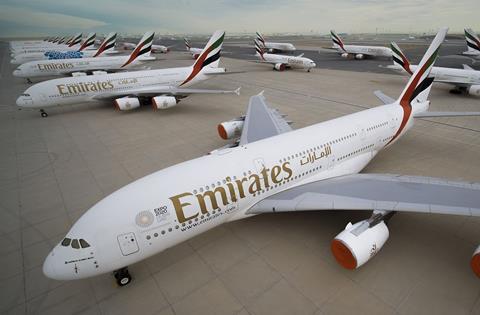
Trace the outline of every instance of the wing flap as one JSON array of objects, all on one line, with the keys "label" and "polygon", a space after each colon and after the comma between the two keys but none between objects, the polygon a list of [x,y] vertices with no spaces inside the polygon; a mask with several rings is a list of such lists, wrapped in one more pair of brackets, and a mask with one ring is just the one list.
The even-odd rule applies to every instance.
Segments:
[{"label": "wing flap", "polygon": [[248,212],[249,214],[290,211],[329,210],[383,210],[430,213],[464,215],[469,216],[480,216],[480,184],[476,183],[448,181],[436,178],[396,175],[390,174],[355,174],[315,182],[295,187],[267,198],[254,205]]},{"label": "wing flap", "polygon": [[267,106],[262,91],[259,95],[251,96],[245,119],[244,125],[240,139],[239,145],[242,145],[277,135],[286,132],[291,131],[292,129],[289,124],[278,111]]}]

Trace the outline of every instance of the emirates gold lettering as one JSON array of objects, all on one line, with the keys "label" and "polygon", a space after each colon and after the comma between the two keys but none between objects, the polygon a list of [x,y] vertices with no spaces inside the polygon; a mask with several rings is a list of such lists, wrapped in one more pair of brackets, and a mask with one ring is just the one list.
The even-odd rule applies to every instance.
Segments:
[{"label": "emirates gold lettering", "polygon": [[68,84],[61,84],[57,85],[57,89],[60,95],[72,95],[89,92],[96,92],[101,91],[112,90],[115,86],[109,81],[99,81],[95,82],[83,82]]},{"label": "emirates gold lettering", "polygon": [[290,166],[290,162],[286,162],[280,165],[274,165],[271,169],[265,168],[258,174],[251,174],[240,179],[237,179],[233,182],[228,176],[225,180],[225,184],[194,195],[188,192],[182,193],[169,198],[172,202],[179,223],[183,223],[195,218],[201,214],[206,214],[214,210],[227,206],[244,198],[248,195],[253,195],[262,191],[273,185],[289,179],[293,176],[293,172]]},{"label": "emirates gold lettering", "polygon": [[41,71],[59,70],[70,69],[74,67],[75,66],[71,63],[67,63],[63,62],[61,63],[47,63],[43,64],[41,63],[37,64],[38,69]]}]

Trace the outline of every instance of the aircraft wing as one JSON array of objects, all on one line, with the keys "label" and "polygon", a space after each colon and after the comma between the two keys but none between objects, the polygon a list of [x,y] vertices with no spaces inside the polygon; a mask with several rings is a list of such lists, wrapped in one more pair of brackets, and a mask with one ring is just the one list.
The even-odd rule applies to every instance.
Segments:
[{"label": "aircraft wing", "polygon": [[379,101],[383,101],[381,102],[386,105],[389,104],[395,103],[395,99],[394,99],[389,96],[385,94],[381,91],[379,90],[375,90],[377,91],[374,91],[375,96],[381,100]]},{"label": "aircraft wing", "polygon": [[186,96],[192,94],[240,94],[240,87],[235,90],[217,90],[201,89],[183,88],[179,88],[171,86],[160,86],[156,87],[150,87],[140,88],[133,91],[120,91],[112,93],[101,93],[96,95],[91,98],[97,100],[101,100],[112,99],[127,96],[147,97],[154,96],[163,95],[182,96]]},{"label": "aircraft wing", "polygon": [[292,129],[289,124],[279,112],[275,109],[270,108],[265,102],[263,92],[258,95],[252,96],[250,100],[245,118],[244,125],[240,139],[239,145],[242,145],[277,135],[286,132],[291,131]]},{"label": "aircraft wing", "polygon": [[266,198],[254,205],[247,213],[254,214],[272,212],[282,212],[320,210],[375,210],[398,211],[476,216],[480,216],[480,184],[476,183],[453,181],[428,177],[406,176],[390,174],[354,174],[314,182],[292,188]]}]

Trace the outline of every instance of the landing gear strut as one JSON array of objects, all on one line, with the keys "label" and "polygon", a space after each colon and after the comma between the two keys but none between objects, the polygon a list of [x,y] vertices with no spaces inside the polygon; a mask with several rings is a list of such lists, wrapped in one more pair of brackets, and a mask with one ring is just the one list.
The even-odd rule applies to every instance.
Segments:
[{"label": "landing gear strut", "polygon": [[28,84],[32,84],[32,82],[28,77],[26,80]]},{"label": "landing gear strut", "polygon": [[132,279],[132,278],[128,271],[128,267],[125,267],[118,270],[114,271],[114,276],[116,279],[117,284],[120,286],[124,286],[130,283]]},{"label": "landing gear strut", "polygon": [[42,109],[40,109],[41,117],[45,117],[43,118],[48,117],[48,114]]}]

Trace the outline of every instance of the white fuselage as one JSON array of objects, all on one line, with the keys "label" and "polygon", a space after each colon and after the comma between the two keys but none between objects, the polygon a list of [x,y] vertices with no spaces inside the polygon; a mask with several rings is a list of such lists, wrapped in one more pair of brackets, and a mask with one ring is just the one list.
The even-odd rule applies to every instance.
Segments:
[{"label": "white fuselage", "polygon": [[[433,67],[430,73],[431,76],[434,76],[434,81],[441,81],[447,83],[452,82],[450,83],[455,85],[456,82],[462,82],[461,85],[476,85],[480,84],[480,71],[476,70],[461,69],[440,67]],[[403,74],[408,74],[401,66],[397,65],[390,65],[386,67],[393,70],[394,70]],[[411,72],[415,72],[418,66],[416,65],[410,65]]]},{"label": "white fuselage", "polygon": [[112,57],[106,57],[98,58],[94,57],[86,58],[62,59],[52,60],[30,61],[20,65],[13,73],[14,76],[26,78],[56,76],[64,76],[76,72],[85,72],[99,70],[109,71],[110,70],[121,70],[133,67],[131,66],[142,64],[142,60],[153,60],[153,57],[143,57],[141,56],[125,67],[122,67],[130,56],[114,56]]},{"label": "white fuselage", "polygon": [[386,47],[376,46],[369,46],[349,45],[344,45],[344,51],[343,49],[339,47],[335,47],[341,55],[345,53],[353,55],[359,55],[379,57],[392,57],[392,53],[390,48]]},{"label": "white fuselage", "polygon": [[[127,96],[130,91],[133,95],[141,89],[158,86],[177,86],[183,82],[191,72],[192,67],[175,68],[114,73],[99,75],[74,77],[54,79],[38,83],[28,88],[17,100],[17,105],[26,108],[45,108],[55,106],[84,103],[88,102],[95,101],[94,97],[103,94],[109,94],[122,93]],[[196,82],[207,79],[201,72],[192,80],[181,87],[186,87]]]},{"label": "white fuselage", "polygon": [[[40,46],[29,46],[16,48],[11,50],[11,56],[13,57],[16,55],[22,54],[39,53],[44,53],[48,51],[56,50],[61,51],[74,51],[79,50],[81,46],[80,44],[72,46],[65,45],[51,44],[52,45]],[[90,47],[86,49],[94,49],[96,48]]]},{"label": "white fuselage", "polygon": [[[66,237],[73,239],[84,239],[91,247],[76,249],[58,244],[45,260],[44,271],[50,278],[66,280],[84,278],[112,271],[135,263],[165,250],[223,223],[248,217],[247,211],[258,202],[281,191],[310,182],[360,172],[389,142],[399,129],[404,112],[401,106],[392,104],[370,109],[237,147],[221,150],[159,171],[138,180],[109,195],[86,212],[73,226]],[[412,125],[411,118],[400,135]]]},{"label": "white fuselage", "polygon": [[[46,60],[50,60],[67,59],[61,56],[66,56],[70,53],[78,53],[76,58],[89,58],[94,56],[97,50],[85,50],[80,52],[76,51],[57,51],[53,50],[42,53],[37,53],[21,54],[15,55],[11,61],[12,64],[21,64],[32,61]],[[97,57],[102,57],[109,54],[113,54],[118,53],[118,51],[112,50],[107,50]],[[55,54],[56,52],[56,57],[50,57],[50,54]]]},{"label": "white fuselage", "polygon": [[275,65],[278,64],[284,65],[290,68],[303,69],[310,69],[316,67],[316,64],[311,59],[303,57],[290,56],[274,54],[266,53],[263,54],[263,59],[257,52],[257,55],[261,60]]},{"label": "white fuselage", "polygon": [[201,53],[203,49],[199,48],[190,47],[192,48],[187,48],[187,49],[191,54],[194,59],[198,58],[198,57]]},{"label": "white fuselage", "polygon": [[266,42],[262,45],[269,51],[273,52],[277,51],[282,52],[295,52],[296,50],[295,46],[293,44],[289,43],[270,42]]}]

